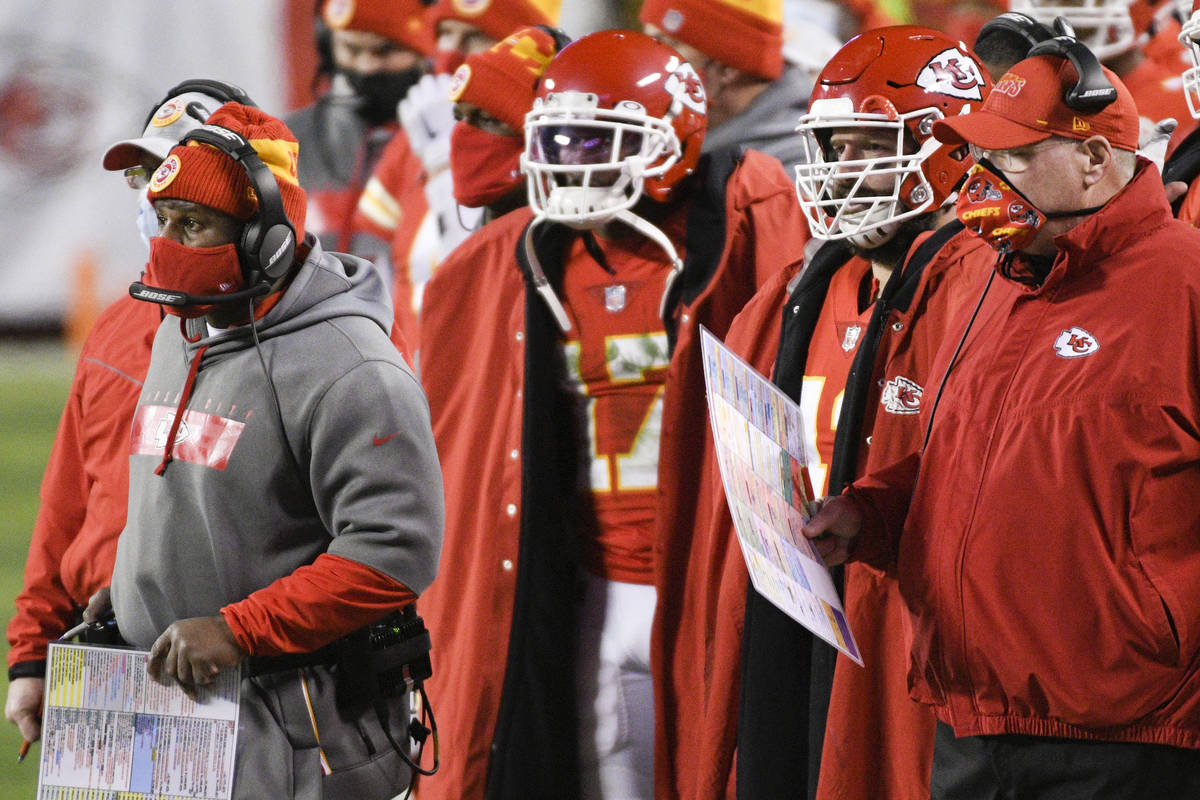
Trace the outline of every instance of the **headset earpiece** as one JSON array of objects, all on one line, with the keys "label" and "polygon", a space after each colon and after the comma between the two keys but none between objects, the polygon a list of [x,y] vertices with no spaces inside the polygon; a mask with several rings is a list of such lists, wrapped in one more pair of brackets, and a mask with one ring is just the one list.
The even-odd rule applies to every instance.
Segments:
[{"label": "headset earpiece", "polygon": [[286,274],[293,262],[297,245],[294,227],[286,215],[278,185],[273,174],[246,139],[239,134],[226,128],[207,124],[189,132],[179,143],[194,141],[213,146],[242,166],[255,193],[258,203],[258,211],[245,225],[238,247],[244,277],[248,287],[261,282],[271,284]]},{"label": "headset earpiece", "polygon": [[555,45],[555,52],[560,51],[572,42],[571,38],[565,31],[560,28],[542,24],[533,26],[552,37]]},{"label": "headset earpiece", "polygon": [[1100,62],[1088,47],[1073,37],[1061,35],[1035,45],[1029,52],[1027,57],[1046,55],[1059,57],[1070,61],[1079,76],[1076,83],[1064,93],[1063,101],[1070,109],[1089,114],[1098,112],[1117,100],[1117,90],[1104,73]]},{"label": "headset earpiece", "polygon": [[998,15],[990,19],[981,27],[976,39],[976,44],[997,33],[1004,32],[1015,35],[1032,47],[1053,37],[1053,33],[1039,22],[1030,16],[1021,12],[1014,12],[1010,11]]}]

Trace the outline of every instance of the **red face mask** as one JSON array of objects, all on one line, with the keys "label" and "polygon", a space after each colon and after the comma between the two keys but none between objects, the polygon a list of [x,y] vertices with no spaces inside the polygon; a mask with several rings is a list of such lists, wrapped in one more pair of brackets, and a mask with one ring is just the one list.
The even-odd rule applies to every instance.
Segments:
[{"label": "red face mask", "polygon": [[465,62],[466,55],[456,50],[439,50],[435,52],[433,63],[434,73],[439,74],[452,75],[461,64]]},{"label": "red face mask", "polygon": [[460,121],[453,127],[450,139],[450,166],[455,200],[463,206],[477,208],[490,205],[498,201],[520,186],[523,181],[519,166],[520,156],[524,150],[524,139],[518,136],[506,136],[490,133]]},{"label": "red face mask", "polygon": [[[144,282],[151,287],[203,296],[230,294],[244,288],[244,279],[236,247],[233,243],[210,248],[195,248],[185,246],[165,237],[155,237],[150,240],[150,255]],[[187,318],[204,316],[215,309],[214,305],[169,306],[164,304],[163,309],[167,313]]]},{"label": "red face mask", "polygon": [[976,163],[968,173],[957,199],[956,216],[971,231],[982,238],[992,247],[1002,254],[1014,253],[1029,245],[1048,217],[996,172],[987,167],[985,163]]}]

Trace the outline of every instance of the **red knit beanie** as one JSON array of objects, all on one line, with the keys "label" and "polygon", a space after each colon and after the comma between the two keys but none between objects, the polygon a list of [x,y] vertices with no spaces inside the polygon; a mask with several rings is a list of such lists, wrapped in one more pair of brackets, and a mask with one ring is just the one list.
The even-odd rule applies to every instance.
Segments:
[{"label": "red knit beanie", "polygon": [[[242,221],[249,220],[257,210],[258,202],[244,168],[217,148],[197,142],[188,142],[173,148],[152,176],[148,191],[148,200],[177,199],[197,203],[226,213]],[[231,102],[222,106],[209,117],[206,124],[227,128],[245,137],[263,162],[272,171],[280,191],[283,208],[295,230],[298,243],[303,240],[307,203],[306,193],[297,180],[298,141],[283,122],[259,109]]]},{"label": "red knit beanie", "polygon": [[430,27],[435,29],[438,22],[444,19],[453,19],[465,22],[477,28],[495,40],[502,40],[517,29],[525,26],[540,25],[557,26],[561,8],[561,0],[436,0],[428,9],[427,21]]},{"label": "red knit beanie", "polygon": [[639,13],[639,20],[644,24],[654,25],[669,36],[700,51],[712,59],[745,72],[771,80],[778,78],[783,71],[783,0],[645,0]]},{"label": "red knit beanie", "polygon": [[426,56],[432,55],[434,51],[434,40],[432,27],[425,18],[426,5],[419,0],[324,0],[321,17],[334,30],[357,30],[378,34]]},{"label": "red knit beanie", "polygon": [[556,52],[554,37],[534,26],[516,31],[486,51],[469,55],[453,76],[449,91],[450,101],[470,103],[518,131],[522,130],[526,113],[531,109],[537,82]]}]

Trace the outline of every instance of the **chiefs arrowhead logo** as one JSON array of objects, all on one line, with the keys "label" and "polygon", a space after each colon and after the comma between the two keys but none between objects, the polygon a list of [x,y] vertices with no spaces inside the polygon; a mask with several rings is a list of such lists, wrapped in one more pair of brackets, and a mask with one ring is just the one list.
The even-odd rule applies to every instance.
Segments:
[{"label": "chiefs arrowhead logo", "polygon": [[1055,352],[1062,358],[1075,358],[1093,354],[1098,350],[1099,345],[1095,337],[1085,330],[1078,327],[1073,327],[1068,330],[1063,330],[1056,339],[1054,343]]},{"label": "chiefs arrowhead logo", "polygon": [[920,402],[923,391],[922,387],[913,381],[901,376],[896,376],[885,385],[881,398],[881,403],[889,413],[905,415],[917,414],[920,410]]},{"label": "chiefs arrowhead logo", "polygon": [[919,71],[916,82],[919,87],[928,91],[953,96],[961,99],[978,101],[982,99],[982,90],[986,84],[976,63],[963,52],[955,48],[948,48],[935,56]]}]

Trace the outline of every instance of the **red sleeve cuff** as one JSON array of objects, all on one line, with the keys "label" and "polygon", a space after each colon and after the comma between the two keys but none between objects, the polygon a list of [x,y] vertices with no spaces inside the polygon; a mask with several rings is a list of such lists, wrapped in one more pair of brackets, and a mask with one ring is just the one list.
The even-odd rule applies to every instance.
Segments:
[{"label": "red sleeve cuff", "polygon": [[239,646],[250,655],[263,656],[314,651],[412,602],[417,597],[408,587],[376,569],[342,557],[324,553],[313,562],[274,582],[241,601],[225,606],[221,611]]}]

